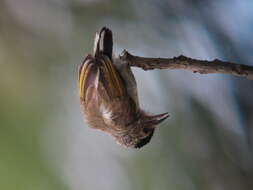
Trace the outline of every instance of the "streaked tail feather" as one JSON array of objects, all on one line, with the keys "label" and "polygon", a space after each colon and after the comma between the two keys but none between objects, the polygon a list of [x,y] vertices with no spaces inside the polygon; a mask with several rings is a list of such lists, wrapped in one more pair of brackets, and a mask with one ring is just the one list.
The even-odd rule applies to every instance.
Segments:
[{"label": "streaked tail feather", "polygon": [[112,60],[113,42],[112,31],[109,29],[105,27],[103,27],[100,31],[99,35],[97,32],[96,34],[94,42],[94,55],[97,56],[100,54],[102,54],[108,56],[109,59]]}]

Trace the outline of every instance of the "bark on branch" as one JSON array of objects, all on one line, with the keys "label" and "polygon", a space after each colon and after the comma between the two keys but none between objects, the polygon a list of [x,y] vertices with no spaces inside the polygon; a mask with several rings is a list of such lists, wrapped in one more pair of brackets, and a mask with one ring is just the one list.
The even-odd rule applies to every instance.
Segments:
[{"label": "bark on branch", "polygon": [[181,55],[177,57],[171,58],[150,58],[135,56],[124,50],[120,56],[121,61],[126,61],[130,66],[143,68],[141,69],[145,70],[160,69],[181,69],[190,70],[196,73],[204,74],[215,73],[229,74],[237,76],[244,77],[250,80],[253,80],[253,66],[250,66],[246,65],[227,62],[216,59],[212,61],[200,60],[194,59]]}]

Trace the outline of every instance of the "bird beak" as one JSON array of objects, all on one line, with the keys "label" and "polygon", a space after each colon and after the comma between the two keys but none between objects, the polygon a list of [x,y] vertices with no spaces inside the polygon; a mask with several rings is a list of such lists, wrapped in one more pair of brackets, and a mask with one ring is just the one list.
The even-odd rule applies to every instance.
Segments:
[{"label": "bird beak", "polygon": [[169,115],[166,111],[166,113],[158,114],[159,115],[148,116],[146,121],[145,122],[145,123],[155,125],[157,125],[163,121],[170,116]]}]

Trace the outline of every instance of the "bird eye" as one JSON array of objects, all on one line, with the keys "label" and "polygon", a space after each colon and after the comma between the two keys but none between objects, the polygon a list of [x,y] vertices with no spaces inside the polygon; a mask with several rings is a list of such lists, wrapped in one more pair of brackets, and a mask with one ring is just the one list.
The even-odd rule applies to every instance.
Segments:
[{"label": "bird eye", "polygon": [[149,129],[148,128],[144,128],[143,131],[146,135],[149,131]]}]

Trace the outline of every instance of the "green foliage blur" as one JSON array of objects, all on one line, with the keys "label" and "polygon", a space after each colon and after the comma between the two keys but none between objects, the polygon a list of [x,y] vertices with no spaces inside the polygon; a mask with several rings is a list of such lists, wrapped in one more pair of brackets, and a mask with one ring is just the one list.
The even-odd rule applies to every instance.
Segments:
[{"label": "green foliage blur", "polygon": [[194,190],[211,189],[248,190],[253,188],[252,138],[253,126],[253,88],[252,81],[230,76],[194,74],[188,71],[152,71],[146,72],[134,69],[137,80],[142,107],[150,112],[161,113],[169,110],[171,117],[158,128],[150,144],[139,150],[126,149],[118,145],[107,135],[87,127],[80,112],[77,88],[77,76],[78,66],[86,55],[92,51],[94,33],[103,26],[107,26],[113,30],[115,56],[125,49],[136,55],[154,57],[172,57],[182,54],[199,59],[213,59],[218,58],[244,64],[251,64],[253,46],[251,36],[253,21],[253,5],[251,1],[206,0],[202,1],[172,0],[145,1],[101,0],[48,0],[44,1],[28,0],[2,0],[0,4],[0,190],[41,190],[120,189],[151,190],[155,189]]}]

